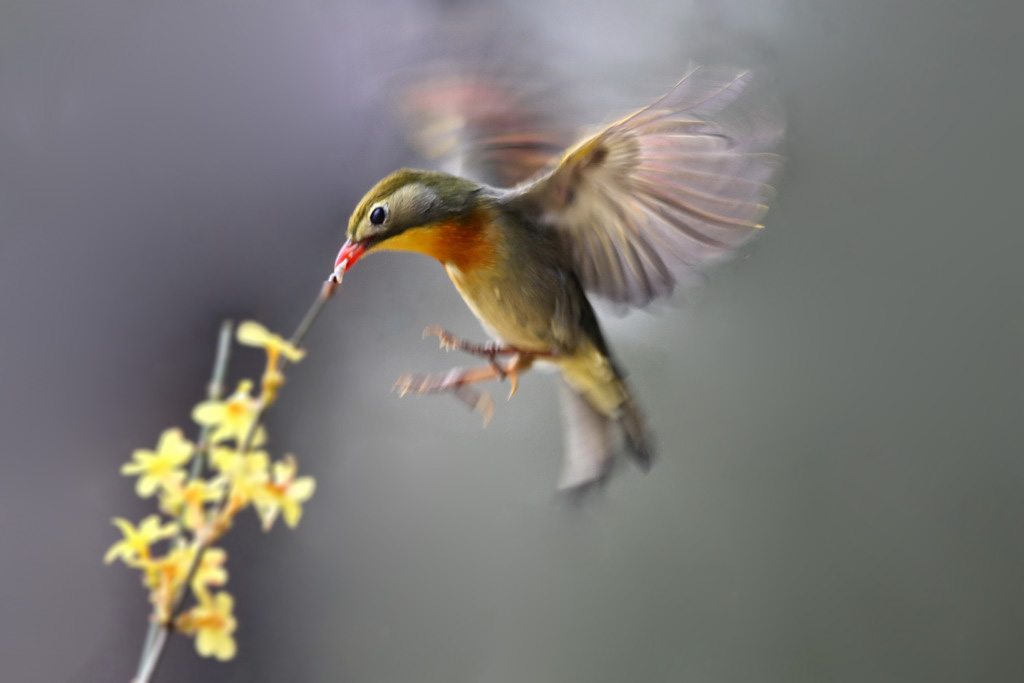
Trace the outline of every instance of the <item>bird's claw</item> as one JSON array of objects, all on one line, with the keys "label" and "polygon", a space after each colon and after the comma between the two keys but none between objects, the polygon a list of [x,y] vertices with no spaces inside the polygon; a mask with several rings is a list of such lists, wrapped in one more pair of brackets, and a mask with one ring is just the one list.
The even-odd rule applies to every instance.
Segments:
[{"label": "bird's claw", "polygon": [[405,373],[398,378],[392,387],[392,391],[396,391],[399,393],[399,397],[403,397],[410,391],[415,380],[413,375],[409,373]]},{"label": "bird's claw", "polygon": [[483,421],[483,427],[486,428],[493,417],[494,411],[494,403],[489,392],[478,392],[474,390],[473,393],[477,395],[471,406],[471,408],[481,413]]},{"label": "bird's claw", "polygon": [[[393,388],[402,396],[412,392],[420,395],[434,393],[451,392],[461,401],[483,415],[485,427],[493,415],[494,405],[489,393],[477,391],[469,385],[495,379],[503,381],[507,379],[511,385],[508,396],[509,400],[517,393],[520,373],[528,369],[537,355],[548,356],[552,354],[527,352],[493,341],[474,343],[459,339],[440,326],[433,325],[424,329],[423,338],[438,336],[441,349],[448,351],[457,350],[485,358],[489,364],[485,367],[469,368],[456,368],[443,375],[426,375],[406,373],[397,380]],[[498,361],[501,355],[513,355],[507,362]]]},{"label": "bird's claw", "polygon": [[471,355],[481,356],[487,358],[493,363],[498,355],[517,354],[521,352],[517,350],[492,340],[481,343],[470,342],[457,337],[438,325],[432,325],[425,328],[422,335],[424,339],[432,336],[439,338],[439,347],[446,351],[459,350]]},{"label": "bird's claw", "polygon": [[437,393],[453,389],[460,386],[463,373],[460,368],[456,368],[441,376],[410,373],[405,373],[398,378],[392,388],[393,391],[397,390],[400,397],[404,397],[407,393],[412,392],[419,394]]},{"label": "bird's claw", "polygon": [[494,409],[494,403],[489,393],[477,391],[465,382],[465,370],[456,368],[441,376],[409,373],[402,374],[395,383],[392,390],[399,393],[400,398],[411,392],[420,395],[450,391],[454,396],[473,410],[480,412],[483,418],[483,427],[487,426],[493,417]]},{"label": "bird's claw", "polygon": [[424,339],[433,336],[439,337],[439,348],[446,351],[450,351],[459,347],[459,340],[443,328],[437,325],[432,325],[424,329],[423,334]]},{"label": "bird's claw", "polygon": [[502,379],[508,378],[510,382],[511,386],[507,399],[510,400],[517,392],[519,381],[518,373],[513,370],[504,371]]}]

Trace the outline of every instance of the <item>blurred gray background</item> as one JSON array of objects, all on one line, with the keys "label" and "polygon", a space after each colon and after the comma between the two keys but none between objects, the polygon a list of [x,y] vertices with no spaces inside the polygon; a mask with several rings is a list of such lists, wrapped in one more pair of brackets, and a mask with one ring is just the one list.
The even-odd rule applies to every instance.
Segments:
[{"label": "blurred gray background", "polygon": [[[561,449],[556,387],[550,376],[531,374],[488,428],[449,397],[399,400],[388,388],[404,370],[438,370],[465,359],[439,353],[419,333],[432,322],[477,339],[482,333],[434,261],[406,253],[376,256],[353,270],[308,343],[310,358],[295,369],[270,422],[272,451],[295,452],[320,485],[298,530],[261,535],[249,518],[229,536],[231,589],[237,599],[239,655],[228,665],[197,658],[189,641],[175,638],[157,680],[475,683],[1024,681],[1024,332],[1021,205],[1021,4],[1007,1],[720,0],[526,3],[266,1],[164,2],[7,0],[0,7],[0,618],[3,681],[128,681],[133,671],[148,609],[135,572],[100,562],[116,535],[110,517],[140,518],[151,510],[116,469],[168,425],[188,426],[189,407],[201,398],[220,319],[254,317],[283,332],[292,329],[333,261],[349,210],[371,183],[398,166],[423,164],[404,146],[382,84],[430,50],[442,52],[451,22],[477,21],[595,98],[639,105],[675,81],[689,61],[760,66],[788,112],[787,174],[763,239],[667,308],[605,323],[658,432],[662,458],[648,477],[629,470],[582,510],[559,506],[553,496]],[[255,369],[260,354],[239,352],[234,376]],[[610,111],[594,105],[591,121],[606,121]]]}]

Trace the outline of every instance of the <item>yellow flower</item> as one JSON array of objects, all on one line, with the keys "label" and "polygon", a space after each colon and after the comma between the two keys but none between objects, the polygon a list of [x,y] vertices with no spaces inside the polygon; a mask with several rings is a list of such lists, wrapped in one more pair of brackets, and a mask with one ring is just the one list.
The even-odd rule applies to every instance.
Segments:
[{"label": "yellow flower", "polygon": [[[151,589],[150,599],[155,608],[158,621],[162,622],[166,620],[182,583],[188,575],[197,550],[195,545],[177,547],[169,551],[166,555],[140,563],[144,571],[144,584]],[[227,581],[228,576],[224,564],[226,560],[226,553],[223,549],[210,547],[206,550],[192,578],[191,585],[192,590],[197,596],[208,598],[210,586],[223,586]]]},{"label": "yellow flower", "polygon": [[[216,444],[233,439],[236,444],[242,445],[260,411],[260,402],[251,395],[252,382],[248,380],[240,382],[234,394],[224,401],[211,400],[200,403],[193,410],[192,417],[199,425],[215,428],[211,436],[211,442]],[[258,426],[251,446],[257,446],[265,442],[265,432],[262,426]]]},{"label": "yellow flower", "polygon": [[181,546],[171,549],[163,556],[141,562],[144,573],[143,583],[151,589],[150,599],[154,607],[157,620],[162,623],[167,620],[180,585],[188,573],[194,553],[194,548]]},{"label": "yellow flower", "polygon": [[228,574],[225,565],[227,557],[226,551],[220,548],[210,547],[204,553],[191,583],[192,590],[197,596],[204,595],[209,598],[208,587],[219,587],[225,585],[228,579]]},{"label": "yellow flower", "polygon": [[196,478],[183,485],[180,477],[171,484],[165,486],[160,501],[161,510],[172,516],[182,517],[186,528],[195,531],[200,529],[206,521],[206,503],[220,500],[223,490],[223,483],[215,481],[210,482]]},{"label": "yellow flower", "polygon": [[269,355],[276,361],[278,356],[282,356],[292,363],[300,362],[306,353],[278,335],[270,332],[260,323],[253,321],[246,321],[241,323],[237,329],[236,336],[237,342],[244,345],[264,348]]},{"label": "yellow flower", "polygon": [[294,528],[298,523],[302,514],[302,504],[313,495],[315,488],[315,480],[308,476],[296,478],[297,464],[293,457],[287,456],[284,461],[274,463],[272,481],[268,482],[259,493],[255,501],[255,505],[263,524],[264,530],[269,530],[280,512],[288,526]]},{"label": "yellow flower", "polygon": [[200,603],[179,617],[177,627],[183,632],[189,634],[196,633],[196,650],[202,656],[212,656],[223,661],[233,658],[236,651],[236,644],[232,634],[238,625],[233,615],[233,599],[227,592],[223,591],[213,596],[200,596]]},{"label": "yellow flower", "polygon": [[140,449],[133,452],[133,461],[123,465],[120,470],[122,475],[140,475],[135,488],[140,497],[150,497],[159,487],[169,485],[183,474],[180,468],[192,458],[194,447],[192,443],[185,439],[180,429],[168,429],[163,432],[159,440],[156,451]]},{"label": "yellow flower", "polygon": [[266,351],[267,357],[266,367],[262,379],[262,390],[261,397],[268,406],[276,400],[278,392],[284,381],[284,376],[278,366],[278,361],[282,356],[287,360],[294,363],[299,362],[304,357],[305,352],[279,336],[270,332],[262,325],[254,321],[245,321],[238,326],[236,338],[240,344],[261,347]]},{"label": "yellow flower", "polygon": [[257,451],[242,455],[228,448],[215,448],[211,455],[211,462],[230,486],[230,494],[229,507],[236,511],[248,505],[259,493],[269,480],[269,458],[266,452]]},{"label": "yellow flower", "polygon": [[180,580],[188,572],[190,547],[180,546],[169,549],[165,555],[145,560],[140,564],[145,571],[143,581],[144,585],[150,588],[156,588],[163,583],[176,585]]},{"label": "yellow flower", "polygon": [[154,514],[146,517],[137,528],[128,521],[122,518],[114,518],[113,523],[122,531],[123,539],[115,543],[107,552],[104,557],[104,562],[108,564],[118,559],[122,559],[126,564],[133,565],[150,560],[150,545],[164,539],[174,536],[177,531],[177,525],[173,523],[161,524],[159,516]]}]

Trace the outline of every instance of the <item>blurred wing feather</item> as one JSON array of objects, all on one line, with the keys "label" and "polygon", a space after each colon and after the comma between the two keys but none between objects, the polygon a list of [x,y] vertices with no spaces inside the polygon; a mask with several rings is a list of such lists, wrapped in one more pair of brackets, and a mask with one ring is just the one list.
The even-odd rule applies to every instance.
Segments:
[{"label": "blurred wing feather", "polygon": [[761,151],[775,146],[782,135],[780,126],[763,122],[742,136],[702,117],[716,115],[736,99],[750,78],[748,73],[722,75],[703,68],[694,68],[665,96],[587,139],[566,153],[557,167],[518,189],[511,199],[522,204],[563,237],[585,289],[619,303],[640,306],[670,293],[678,282],[701,267],[724,257],[756,233],[773,191],[768,183],[779,167],[779,156]]},{"label": "blurred wing feather", "polygon": [[423,156],[442,161],[450,171],[496,187],[511,187],[555,165],[566,146],[572,142],[572,130],[558,121],[552,95],[541,91],[526,78],[499,74],[496,69],[481,68],[474,71],[464,67],[458,71],[438,71],[404,87],[399,97],[400,110],[411,143]]}]

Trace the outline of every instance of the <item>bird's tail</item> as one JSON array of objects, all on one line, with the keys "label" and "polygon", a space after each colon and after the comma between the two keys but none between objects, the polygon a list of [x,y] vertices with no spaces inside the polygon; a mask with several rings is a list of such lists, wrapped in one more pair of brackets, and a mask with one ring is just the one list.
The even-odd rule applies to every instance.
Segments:
[{"label": "bird's tail", "polygon": [[616,421],[621,426],[626,442],[627,449],[639,467],[645,472],[649,471],[654,459],[654,452],[652,436],[643,414],[638,407],[634,398],[626,388],[627,400],[620,408],[620,414]]},{"label": "bird's tail", "polygon": [[589,358],[579,358],[560,363],[562,372],[565,434],[565,460],[559,488],[565,490],[579,490],[604,481],[611,473],[615,451],[620,444],[642,470],[646,471],[650,468],[654,455],[651,435],[643,415],[625,382],[608,357],[603,354],[588,354]]}]

